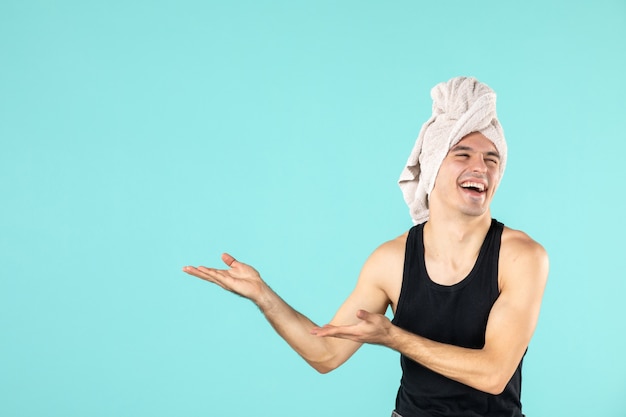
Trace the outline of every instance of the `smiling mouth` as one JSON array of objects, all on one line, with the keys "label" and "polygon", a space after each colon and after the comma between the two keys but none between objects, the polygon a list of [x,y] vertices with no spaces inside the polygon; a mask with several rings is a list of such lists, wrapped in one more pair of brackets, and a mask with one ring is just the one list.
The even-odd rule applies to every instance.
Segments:
[{"label": "smiling mouth", "polygon": [[485,192],[487,188],[484,184],[475,182],[467,181],[464,182],[459,185],[464,189],[465,189],[479,193],[481,193]]}]

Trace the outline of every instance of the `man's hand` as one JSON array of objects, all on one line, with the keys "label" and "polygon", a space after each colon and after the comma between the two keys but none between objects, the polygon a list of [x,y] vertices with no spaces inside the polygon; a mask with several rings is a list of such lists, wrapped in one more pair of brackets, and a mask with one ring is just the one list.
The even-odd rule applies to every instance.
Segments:
[{"label": "man's hand", "polygon": [[360,322],[353,325],[343,326],[334,326],[328,324],[322,327],[316,327],[311,330],[311,334],[321,337],[333,337],[351,340],[356,342],[383,345],[388,346],[390,341],[393,326],[388,318],[382,314],[376,314],[363,310],[358,310],[356,315]]},{"label": "man's hand", "polygon": [[[229,268],[223,270],[212,268],[187,266],[183,268],[184,272],[210,282],[214,283],[227,290],[247,298],[255,303],[275,330],[304,360],[320,373],[327,373],[341,365],[361,346],[362,342],[382,344],[393,341],[399,330],[383,314],[390,304],[389,287],[394,286],[393,294],[398,294],[402,280],[405,240],[400,238],[382,245],[368,259],[361,272],[356,287],[334,316],[329,325],[321,328],[289,305],[264,282],[257,271],[250,266],[239,262],[227,254],[222,255],[222,259]],[[393,338],[388,335],[390,331],[394,334]]]},{"label": "man's hand", "polygon": [[191,275],[216,284],[229,291],[249,299],[258,304],[264,292],[268,287],[254,268],[238,261],[231,255],[224,253],[221,258],[225,264],[229,266],[229,269],[221,269],[209,268],[202,266],[197,267],[189,266],[183,267],[183,271]]},{"label": "man's hand", "polygon": [[229,291],[251,300],[258,306],[265,317],[280,336],[315,369],[322,373],[326,373],[337,367],[353,354],[360,345],[349,341],[332,338],[319,338],[311,334],[311,329],[316,328],[316,324],[290,306],[275,293],[261,278],[259,273],[252,267],[238,261],[229,254],[223,254],[222,259],[229,269],[221,269],[187,266],[183,267],[184,272],[215,284]]}]

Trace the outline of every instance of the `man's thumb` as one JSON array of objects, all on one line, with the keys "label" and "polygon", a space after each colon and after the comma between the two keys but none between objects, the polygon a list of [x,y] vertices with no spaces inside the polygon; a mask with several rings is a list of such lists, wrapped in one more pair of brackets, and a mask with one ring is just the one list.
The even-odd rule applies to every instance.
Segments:
[{"label": "man's thumb", "polygon": [[362,320],[368,320],[366,319],[372,314],[365,310],[358,310],[356,315],[358,316],[356,317]]},{"label": "man's thumb", "polygon": [[221,257],[224,263],[227,264],[230,268],[234,267],[237,262],[238,264],[238,262],[234,257],[227,253],[223,253]]}]

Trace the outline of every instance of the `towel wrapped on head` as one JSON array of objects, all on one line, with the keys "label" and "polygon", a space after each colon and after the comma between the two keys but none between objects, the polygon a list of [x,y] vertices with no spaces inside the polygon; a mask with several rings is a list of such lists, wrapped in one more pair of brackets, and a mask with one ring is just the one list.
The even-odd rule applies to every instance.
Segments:
[{"label": "towel wrapped on head", "polygon": [[496,93],[486,85],[471,77],[457,77],[437,85],[430,91],[433,100],[432,115],[423,125],[406,165],[401,174],[398,182],[409,209],[414,224],[425,222],[429,217],[429,207],[428,200],[440,167],[449,150],[468,134],[475,132],[480,132],[493,142],[500,155],[500,179],[505,169],[507,149],[503,131],[496,115]]}]

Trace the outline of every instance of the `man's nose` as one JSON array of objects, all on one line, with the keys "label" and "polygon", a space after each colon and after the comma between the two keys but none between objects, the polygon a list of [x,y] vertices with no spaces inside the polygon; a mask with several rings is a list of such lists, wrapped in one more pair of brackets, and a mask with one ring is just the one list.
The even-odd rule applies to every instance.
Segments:
[{"label": "man's nose", "polygon": [[472,163],[471,168],[473,172],[478,172],[483,173],[487,172],[487,167],[486,162],[481,154],[477,154],[476,156],[472,158]]}]

